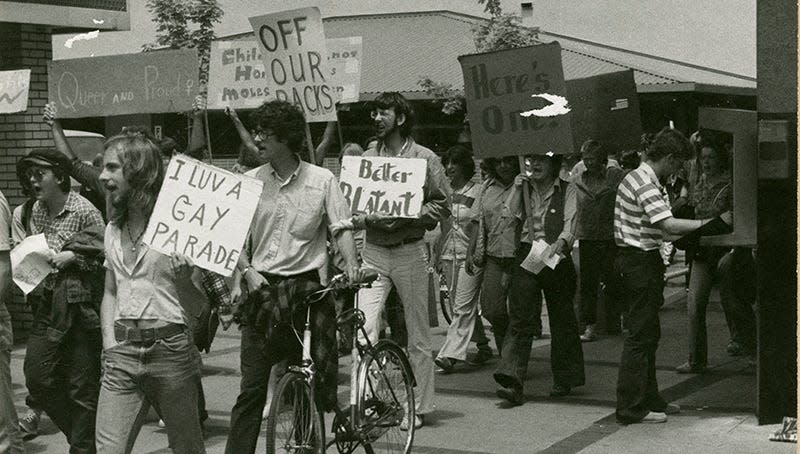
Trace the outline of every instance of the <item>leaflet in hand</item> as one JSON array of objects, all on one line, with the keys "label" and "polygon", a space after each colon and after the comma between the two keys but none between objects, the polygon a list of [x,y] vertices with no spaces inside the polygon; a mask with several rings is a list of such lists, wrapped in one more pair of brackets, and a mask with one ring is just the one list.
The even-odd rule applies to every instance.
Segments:
[{"label": "leaflet in hand", "polygon": [[52,253],[47,244],[44,234],[40,234],[27,237],[10,252],[10,256],[12,268],[12,276],[15,283],[26,295],[35,289],[45,278],[49,274],[54,270],[50,263],[50,258]]},{"label": "leaflet in hand", "polygon": [[525,259],[520,265],[524,269],[532,273],[537,274],[543,270],[545,266],[554,269],[561,260],[562,256],[558,254],[549,257],[545,257],[545,252],[548,246],[546,242],[542,240],[537,240],[531,245],[531,249]]}]

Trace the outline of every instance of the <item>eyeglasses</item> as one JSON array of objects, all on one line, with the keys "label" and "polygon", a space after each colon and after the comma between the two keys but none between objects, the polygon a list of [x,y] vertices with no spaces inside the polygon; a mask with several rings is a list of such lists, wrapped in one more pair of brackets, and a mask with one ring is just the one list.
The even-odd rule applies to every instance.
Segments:
[{"label": "eyeglasses", "polygon": [[31,167],[26,170],[24,174],[25,178],[28,179],[34,178],[37,181],[41,181],[46,174],[52,170],[50,169],[34,167]]},{"label": "eyeglasses", "polygon": [[380,109],[378,110],[374,110],[370,112],[371,119],[375,120],[379,118],[380,117],[384,118],[388,118],[393,112],[389,109]]},{"label": "eyeglasses", "polygon": [[255,131],[253,138],[254,141],[263,141],[272,136],[276,136],[278,135],[273,132],[261,131]]}]

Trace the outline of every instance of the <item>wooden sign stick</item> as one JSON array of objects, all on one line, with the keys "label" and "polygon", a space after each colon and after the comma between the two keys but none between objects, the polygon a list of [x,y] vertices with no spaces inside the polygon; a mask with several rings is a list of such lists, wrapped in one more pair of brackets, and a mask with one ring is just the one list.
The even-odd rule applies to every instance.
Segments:
[{"label": "wooden sign stick", "polygon": [[[528,233],[531,238],[531,242],[533,240],[532,236],[533,222],[533,214],[531,205],[530,200],[530,184],[523,184],[523,199],[526,217],[528,221]],[[520,173],[526,173],[525,158],[523,155],[518,156],[519,161]]]},{"label": "wooden sign stick", "polygon": [[309,123],[305,122],[305,131],[307,144],[309,152],[310,162],[315,165],[316,161],[316,156],[312,138]]}]

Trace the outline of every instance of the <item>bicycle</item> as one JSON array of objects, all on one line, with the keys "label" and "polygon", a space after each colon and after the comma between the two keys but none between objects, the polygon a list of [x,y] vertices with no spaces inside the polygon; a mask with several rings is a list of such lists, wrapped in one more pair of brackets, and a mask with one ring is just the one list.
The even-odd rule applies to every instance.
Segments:
[{"label": "bicycle", "polygon": [[[348,289],[354,290],[368,286],[377,278],[376,273],[363,283],[348,283],[344,274],[333,278],[328,286],[305,297],[306,317],[302,341],[302,359],[299,365],[291,366],[277,384],[267,419],[267,454],[296,453],[313,454],[322,453],[334,443],[339,453],[350,454],[359,446],[363,446],[367,454],[382,453],[409,453],[413,442],[414,432],[415,402],[413,389],[416,383],[407,357],[402,349],[392,341],[384,339],[372,345],[364,328],[365,317],[356,300],[355,307],[343,311],[337,318],[337,328],[341,331],[352,330],[352,355],[353,359],[349,407],[341,408],[337,405],[332,426],[333,440],[326,445],[324,417],[314,400],[315,367],[311,355],[310,307],[333,291]],[[409,422],[405,433],[399,428],[404,419]],[[358,341],[358,332],[364,335],[365,346]]]}]

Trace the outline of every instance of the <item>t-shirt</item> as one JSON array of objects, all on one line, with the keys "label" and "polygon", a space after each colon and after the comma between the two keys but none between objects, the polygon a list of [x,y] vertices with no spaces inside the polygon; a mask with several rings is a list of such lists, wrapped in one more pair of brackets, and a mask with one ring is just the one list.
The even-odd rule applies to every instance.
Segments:
[{"label": "t-shirt", "polygon": [[647,163],[643,162],[638,168],[628,173],[619,186],[615,202],[614,219],[614,238],[617,245],[637,248],[646,251],[657,250],[663,242],[663,232],[655,224],[672,216],[671,209],[665,188],[661,185],[654,171]]}]

